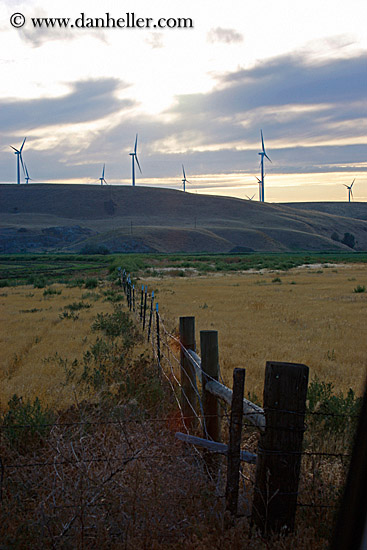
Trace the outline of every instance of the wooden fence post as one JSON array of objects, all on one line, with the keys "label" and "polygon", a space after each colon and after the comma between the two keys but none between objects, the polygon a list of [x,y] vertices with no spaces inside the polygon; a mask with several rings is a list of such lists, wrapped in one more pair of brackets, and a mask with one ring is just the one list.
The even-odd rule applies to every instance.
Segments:
[{"label": "wooden fence post", "polygon": [[276,362],[267,362],[266,367],[264,391],[264,407],[266,422],[265,432],[261,435],[258,446],[255,490],[252,511],[252,520],[260,529],[265,536],[272,533],[289,532],[294,529],[304,430],[304,422],[309,369],[306,365],[299,364]]},{"label": "wooden fence post", "polygon": [[[186,356],[183,349],[181,347],[180,352],[181,378],[181,406],[185,424],[188,429],[194,427],[196,423],[195,413],[197,409],[196,380],[196,375],[194,366],[191,363]],[[180,341],[183,347],[189,350],[196,351],[195,338],[195,317],[180,317],[179,324]]]},{"label": "wooden fence post", "polygon": [[[159,307],[157,302],[156,304],[156,329],[157,347],[158,367],[160,369],[161,363],[161,357],[160,340],[160,336],[159,317]],[[159,372],[160,374],[160,370],[159,369]]]},{"label": "wooden fence post", "polygon": [[133,308],[134,313],[135,311],[135,285],[133,285],[132,290],[132,294]]},{"label": "wooden fence post", "polygon": [[201,365],[203,373],[202,388],[202,398],[204,415],[206,430],[206,435],[204,432],[204,437],[208,437],[215,441],[220,442],[220,424],[218,399],[209,392],[205,390],[205,384],[211,380],[218,380],[219,375],[218,352],[218,331],[200,331]]},{"label": "wooden fence post", "polygon": [[143,315],[143,331],[145,330],[146,318],[147,300],[147,284],[145,287],[144,298]]},{"label": "wooden fence post", "polygon": [[148,330],[147,340],[149,343],[150,337],[152,324],[153,312],[154,296],[154,292],[153,290],[151,296],[150,313],[149,317]]},{"label": "wooden fence post", "polygon": [[237,514],[239,483],[240,457],[243,411],[243,404],[245,377],[245,369],[235,368],[233,374],[233,391],[231,409],[229,441],[227,455],[227,474],[226,497],[226,509],[233,517]]},{"label": "wooden fence post", "polygon": [[144,285],[142,285],[141,295],[140,308],[140,321],[142,321],[143,311],[143,307],[144,291]]}]

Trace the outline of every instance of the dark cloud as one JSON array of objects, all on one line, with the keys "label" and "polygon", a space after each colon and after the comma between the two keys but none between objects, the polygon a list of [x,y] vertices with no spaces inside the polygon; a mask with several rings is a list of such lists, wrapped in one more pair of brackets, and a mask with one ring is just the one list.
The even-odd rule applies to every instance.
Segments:
[{"label": "dark cloud", "polygon": [[[104,131],[88,135],[88,142],[82,152],[74,154],[68,142],[59,144],[57,152],[53,149],[40,152],[32,151],[30,142],[25,153],[28,167],[38,180],[89,177],[98,179],[102,163],[106,162],[106,179],[111,182],[130,177],[130,158],[128,152],[133,148],[136,131],[139,133],[139,157],[143,172],[142,181],[150,178],[171,177],[180,185],[182,162],[189,174],[239,173],[248,176],[259,172],[260,128],[263,129],[268,153],[274,163],[266,165],[267,174],[345,171],[362,171],[366,156],[366,147],[358,144],[365,133],[361,120],[366,113],[364,73],[366,61],[362,56],[346,59],[337,59],[324,63],[311,63],[303,56],[285,56],[254,65],[251,69],[237,71],[223,76],[215,89],[208,93],[177,96],[175,104],[165,113],[164,119],[158,115],[144,116],[123,110],[135,103],[133,99],[122,101],[117,98],[116,92],[124,84],[112,79],[77,83],[68,95],[58,98],[11,102],[0,101],[0,123],[6,132],[13,131],[14,143],[21,143],[21,137],[17,129],[100,119],[112,113],[119,114],[115,126]],[[15,163],[4,147],[0,157],[0,180],[7,181],[14,179]],[[336,139],[349,141],[350,145],[318,145]],[[179,153],[171,152],[170,143],[174,144]],[[244,149],[236,148],[245,143],[253,144]]]},{"label": "dark cloud", "polygon": [[116,79],[111,78],[82,81],[72,84],[70,92],[60,97],[23,100],[0,100],[0,122],[3,132],[29,129],[52,125],[61,125],[98,120],[110,114],[130,107],[135,104],[133,100],[122,100],[117,98],[116,92],[127,85]]},{"label": "dark cloud", "polygon": [[211,43],[215,43],[217,42],[229,44],[232,43],[238,43],[243,41],[244,39],[243,35],[237,31],[233,29],[227,29],[219,27],[210,30],[207,36],[207,41]]}]

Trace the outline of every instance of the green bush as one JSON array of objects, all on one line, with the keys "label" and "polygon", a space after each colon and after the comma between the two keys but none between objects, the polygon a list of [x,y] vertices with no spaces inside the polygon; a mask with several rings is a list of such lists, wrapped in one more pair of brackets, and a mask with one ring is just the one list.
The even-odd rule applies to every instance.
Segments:
[{"label": "green bush", "polygon": [[121,306],[114,306],[114,313],[98,313],[96,319],[92,326],[92,330],[102,332],[107,336],[113,338],[120,336],[123,338],[124,346],[126,349],[130,349],[138,338],[138,333],[134,324],[127,313],[122,310]]},{"label": "green bush", "polygon": [[78,311],[84,309],[89,309],[91,306],[91,304],[81,301],[79,302],[74,302],[65,306],[64,309],[65,310],[73,312]]},{"label": "green bush", "polygon": [[90,289],[96,288],[98,285],[98,280],[95,278],[87,278],[85,282],[85,288]]},{"label": "green bush", "polygon": [[353,292],[356,293],[364,293],[366,291],[366,287],[363,285],[356,285],[358,286],[354,288]]},{"label": "green bush", "polygon": [[44,298],[45,297],[55,295],[61,295],[62,292],[63,291],[52,288],[46,288],[43,293]]},{"label": "green bush", "polygon": [[361,405],[362,398],[357,397],[351,388],[345,397],[342,392],[335,394],[333,384],[320,381],[316,376],[309,384],[307,398],[307,412],[309,413],[308,422],[310,428],[319,428],[323,430],[323,433],[327,432],[339,435],[343,434],[351,438],[355,429]]},{"label": "green bush", "polygon": [[47,408],[43,408],[40,401],[37,396],[33,402],[29,400],[25,401],[15,393],[8,403],[9,408],[3,419],[3,430],[6,438],[12,447],[16,448],[19,452],[23,452],[41,444],[44,439],[49,433],[55,418],[54,413]]}]

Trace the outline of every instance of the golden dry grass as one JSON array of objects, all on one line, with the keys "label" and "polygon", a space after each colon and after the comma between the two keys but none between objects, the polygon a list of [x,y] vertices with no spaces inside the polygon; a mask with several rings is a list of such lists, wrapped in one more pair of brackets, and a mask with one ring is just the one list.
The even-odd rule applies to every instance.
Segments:
[{"label": "golden dry grass", "polygon": [[[365,316],[367,301],[367,293],[354,293],[354,289],[358,284],[367,286],[367,266],[359,264],[329,268],[312,267],[295,269],[285,272],[246,273],[233,275],[147,280],[148,288],[158,290],[157,298],[162,316],[169,330],[177,330],[179,316],[196,316],[196,338],[199,348],[200,330],[218,330],[220,367],[226,384],[232,385],[232,370],[236,367],[246,367],[246,392],[254,392],[258,397],[262,397],[265,364],[267,360],[303,363],[310,367],[310,379],[316,375],[322,380],[333,383],[336,391],[346,391],[351,387],[360,395],[365,380],[367,363],[367,340],[364,336]],[[282,282],[271,282],[278,277]]]},{"label": "golden dry grass", "polygon": [[[88,290],[79,288],[68,288],[63,285],[52,285],[53,289],[62,290],[60,295],[43,296],[44,289],[36,289],[30,286],[3,288],[0,293],[0,349],[1,359],[0,380],[1,384],[0,405],[3,410],[11,396],[15,393],[19,396],[33,400],[37,395],[42,403],[56,409],[70,405],[74,400],[73,387],[64,387],[65,373],[55,360],[46,360],[57,355],[72,362],[76,358],[81,358],[83,354],[97,338],[91,331],[91,325],[97,313],[111,311],[111,304],[101,298],[97,301],[83,296],[88,296]],[[90,304],[90,308],[77,311],[79,318],[75,321],[71,319],[59,319],[64,307],[69,304],[81,301]]]}]

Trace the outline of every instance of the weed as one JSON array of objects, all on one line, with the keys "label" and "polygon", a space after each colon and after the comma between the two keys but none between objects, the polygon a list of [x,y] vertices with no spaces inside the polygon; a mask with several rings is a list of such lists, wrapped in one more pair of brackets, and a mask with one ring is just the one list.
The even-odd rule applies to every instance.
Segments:
[{"label": "weed", "polygon": [[366,291],[366,287],[363,285],[358,285],[354,288],[353,292],[356,293],[364,293]]},{"label": "weed", "polygon": [[47,408],[43,408],[37,396],[32,404],[31,400],[23,401],[22,397],[19,398],[15,393],[8,403],[8,410],[3,419],[3,423],[4,433],[11,446],[16,448],[20,453],[40,445],[51,429],[51,425],[55,419],[55,415]]},{"label": "weed", "polygon": [[316,376],[309,384],[307,398],[307,411],[310,415],[308,422],[311,430],[317,428],[321,428],[324,434],[327,432],[346,436],[351,443],[361,405],[362,398],[356,396],[353,390],[350,388],[345,397],[342,392],[335,394],[333,384],[320,381]]},{"label": "weed", "polygon": [[67,283],[67,287],[71,288],[76,287],[77,287],[81,288],[85,283],[85,279],[83,278],[77,278],[70,280],[68,284]]},{"label": "weed", "polygon": [[79,319],[79,315],[77,314],[73,311],[69,312],[70,311],[65,311],[58,315],[61,320],[66,319],[71,319],[75,321]]},{"label": "weed", "polygon": [[62,291],[57,289],[51,288],[46,288],[43,293],[44,298],[45,297],[57,295],[61,295]]},{"label": "weed", "polygon": [[96,288],[98,285],[98,280],[95,278],[87,278],[85,282],[85,288],[90,289]]},{"label": "weed", "polygon": [[138,333],[132,321],[127,313],[122,310],[121,306],[115,305],[113,313],[101,313],[97,314],[97,317],[92,326],[92,330],[102,332],[107,336],[113,338],[121,336],[123,339],[125,349],[130,349],[138,338]]},{"label": "weed", "polygon": [[65,306],[64,309],[65,310],[72,312],[78,311],[84,309],[89,309],[91,306],[91,304],[81,301],[79,302],[74,302]]},{"label": "weed", "polygon": [[276,278],[272,279],[272,283],[282,283],[282,280],[278,277],[274,277]]},{"label": "weed", "polygon": [[101,298],[100,294],[99,294],[95,292],[84,292],[81,297],[83,299],[81,300],[90,299],[94,301],[98,301]]},{"label": "weed", "polygon": [[33,309],[19,310],[19,313],[33,313],[37,312],[42,311],[42,309],[36,308],[31,308]]},{"label": "weed", "polygon": [[124,300],[124,295],[120,293],[121,294],[118,293],[114,290],[108,290],[103,292],[105,299],[104,301],[110,301],[113,303],[120,302]]}]

